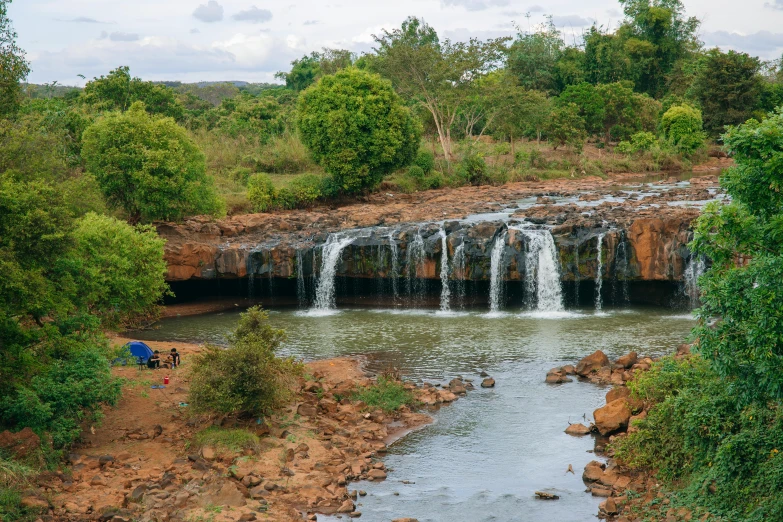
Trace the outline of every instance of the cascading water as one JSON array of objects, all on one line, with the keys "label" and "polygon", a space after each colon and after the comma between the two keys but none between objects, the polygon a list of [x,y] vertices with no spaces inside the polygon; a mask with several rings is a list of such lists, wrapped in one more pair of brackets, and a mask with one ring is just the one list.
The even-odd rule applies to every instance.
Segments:
[{"label": "cascading water", "polygon": [[296,253],[297,275],[297,298],[300,309],[306,307],[307,303],[306,289],[305,284],[303,262],[303,255],[301,250],[297,249]]},{"label": "cascading water", "polygon": [[[522,228],[521,231],[528,240],[525,261],[525,282],[530,306],[532,309],[532,298],[535,294],[537,312],[558,312],[564,310],[557,252],[554,240],[549,230],[539,230]],[[531,276],[536,273],[535,279]]]},{"label": "cascading water", "polygon": [[342,252],[354,239],[353,237],[347,237],[340,234],[331,234],[322,248],[322,263],[316,290],[314,309],[322,311],[329,310],[335,308],[335,280],[337,269],[337,265],[340,259]]},{"label": "cascading water", "polygon": [[684,289],[685,295],[689,298],[690,302],[691,308],[695,308],[699,306],[700,292],[698,285],[698,280],[701,275],[703,275],[706,269],[706,263],[703,256],[694,256],[692,255],[687,264],[684,274]]},{"label": "cascading water", "polygon": [[464,303],[466,294],[465,285],[467,262],[465,252],[465,245],[464,240],[455,249],[452,261],[452,271],[456,278],[456,293],[460,304],[460,308],[464,308]]},{"label": "cascading water", "polygon": [[579,252],[580,242],[577,242],[574,248],[574,270],[573,274],[574,278],[574,301],[576,306],[579,307],[579,289],[580,285],[581,277],[579,266],[580,262],[579,257]]},{"label": "cascading water", "polygon": [[440,273],[441,287],[440,308],[441,312],[446,312],[450,311],[450,299],[449,276],[448,247],[446,231],[442,228],[440,229],[441,245],[441,252]]},{"label": "cascading water", "polygon": [[[614,282],[616,283],[618,275],[622,275],[622,295],[623,303],[627,305],[630,301],[628,282],[629,263],[625,232],[621,231],[616,255],[615,274]],[[613,294],[615,293],[614,284],[613,282]]]},{"label": "cascading water", "polygon": [[490,276],[490,313],[495,313],[499,312],[501,304],[503,286],[503,271],[504,267],[503,258],[507,233],[505,230],[496,237],[491,253]]},{"label": "cascading water", "polygon": [[388,236],[391,253],[391,272],[390,276],[392,281],[392,290],[395,303],[398,301],[398,296],[399,260],[399,256],[397,244],[391,231]]},{"label": "cascading water", "polygon": [[408,244],[406,260],[406,290],[409,297],[414,302],[423,300],[425,289],[424,281],[419,276],[419,271],[420,267],[423,269],[426,257],[425,246],[420,231],[417,232],[413,240]]},{"label": "cascading water", "polygon": [[597,267],[595,281],[596,290],[595,299],[595,308],[596,312],[601,312],[602,308],[602,295],[603,273],[603,266],[602,247],[605,233],[599,233],[597,240]]}]

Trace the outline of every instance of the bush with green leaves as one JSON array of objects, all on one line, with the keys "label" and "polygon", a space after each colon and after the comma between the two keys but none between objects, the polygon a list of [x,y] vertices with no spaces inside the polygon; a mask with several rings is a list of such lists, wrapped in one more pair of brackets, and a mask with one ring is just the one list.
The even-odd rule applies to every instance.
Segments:
[{"label": "bush with green leaves", "polygon": [[579,114],[577,106],[573,103],[569,103],[554,108],[544,126],[545,133],[548,140],[553,144],[553,148],[556,149],[560,146],[570,145],[576,152],[581,152],[588,135],[585,130],[584,121]]},{"label": "bush with green leaves", "polygon": [[205,156],[183,129],[172,118],[149,116],[141,102],[136,102],[125,112],[110,113],[98,120],[84,132],[82,152],[88,171],[94,175],[109,205],[125,210],[131,223],[181,219],[185,215],[206,214],[220,215],[222,203],[216,194],[213,179],[205,173]]},{"label": "bush with green leaves", "polygon": [[270,177],[266,174],[261,173],[251,176],[248,181],[248,197],[255,212],[266,212],[272,209],[275,203],[276,193],[273,183]]},{"label": "bush with green leaves", "polygon": [[419,124],[412,116],[389,82],[375,75],[352,67],[324,77],[300,95],[298,107],[298,126],[302,140],[310,150],[314,158],[337,182],[345,193],[354,193],[377,186],[386,175],[412,162],[418,150],[420,135]]},{"label": "bush with green leaves", "polygon": [[617,146],[617,151],[626,154],[632,154],[651,150],[653,146],[657,144],[658,140],[654,133],[642,131],[632,135],[630,141],[621,141]]},{"label": "bush with green leaves", "polygon": [[290,182],[287,187],[279,191],[277,198],[282,200],[282,192],[287,191],[290,195],[293,204],[287,205],[283,205],[283,208],[304,208],[312,206],[316,201],[322,197],[322,189],[323,181],[322,177],[314,174],[305,174],[294,177]]},{"label": "bush with green leaves", "polygon": [[369,386],[357,389],[354,393],[352,399],[364,402],[368,408],[378,408],[388,413],[393,412],[406,405],[413,405],[415,401],[413,393],[405,388],[403,382],[386,377],[380,376],[377,381]]},{"label": "bush with green leaves", "polygon": [[423,181],[424,177],[425,177],[426,173],[419,165],[411,165],[408,169],[407,174],[411,179],[417,180],[417,182]]},{"label": "bush with green leaves", "polygon": [[421,149],[418,153],[414,162],[415,165],[422,169],[424,174],[428,174],[434,169],[435,165],[435,157],[433,153],[425,149]]},{"label": "bush with green leaves", "polygon": [[473,151],[468,151],[464,156],[457,167],[457,174],[463,179],[465,183],[472,185],[483,185],[489,183],[488,168],[483,157],[479,152]]},{"label": "bush with green leaves", "polygon": [[296,377],[302,373],[302,365],[290,358],[277,358],[275,353],[285,339],[285,331],[273,328],[269,323],[268,314],[259,307],[253,307],[243,313],[235,330],[229,339],[229,344],[226,348],[209,345],[192,359],[191,384],[189,392],[189,402],[196,411],[209,411],[224,414],[243,414],[258,415],[269,414],[276,408],[284,404],[293,397],[292,386]]},{"label": "bush with green leaves", "polygon": [[661,119],[661,127],[664,134],[668,141],[679,150],[685,153],[691,153],[704,146],[706,135],[702,128],[702,117],[701,112],[697,109],[687,105],[675,105],[668,109]]}]

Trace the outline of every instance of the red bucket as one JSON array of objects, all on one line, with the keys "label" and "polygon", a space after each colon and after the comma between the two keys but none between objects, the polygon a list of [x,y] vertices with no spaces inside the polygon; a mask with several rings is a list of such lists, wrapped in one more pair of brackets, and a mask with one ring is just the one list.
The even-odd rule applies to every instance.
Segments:
[{"label": "red bucket", "polygon": [[163,380],[163,383],[166,385],[170,384],[169,383],[169,376],[165,376]]}]

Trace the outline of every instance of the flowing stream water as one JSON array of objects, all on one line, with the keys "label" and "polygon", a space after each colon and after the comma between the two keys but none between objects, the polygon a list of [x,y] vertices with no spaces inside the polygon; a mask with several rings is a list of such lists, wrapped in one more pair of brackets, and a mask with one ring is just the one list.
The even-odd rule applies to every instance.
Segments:
[{"label": "flowing stream water", "polygon": [[597,266],[595,282],[596,289],[595,292],[595,306],[596,312],[601,312],[603,303],[602,296],[603,270],[603,261],[602,252],[603,240],[606,234],[600,233],[597,239]]},{"label": "flowing stream water", "polygon": [[340,256],[342,252],[354,239],[353,237],[346,237],[339,234],[334,234],[329,236],[328,240],[323,246],[322,263],[317,286],[314,307],[316,311],[324,312],[335,308],[335,278],[337,270],[337,265],[340,260]]},{"label": "flowing stream water", "polygon": [[507,233],[505,230],[495,238],[490,260],[490,314],[496,314],[500,311],[504,278],[503,267],[503,255],[505,248]]},{"label": "flowing stream water", "polygon": [[448,245],[447,240],[447,235],[445,230],[441,228],[439,233],[441,238],[441,246],[440,275],[441,285],[440,308],[440,312],[450,312],[450,298],[449,275]]},{"label": "flowing stream water", "polygon": [[[543,520],[574,522],[594,521],[600,499],[587,494],[580,475],[585,464],[594,458],[592,437],[572,437],[563,432],[569,422],[590,422],[594,408],[600,407],[609,388],[578,382],[547,386],[543,380],[548,369],[574,362],[600,348],[612,359],[633,350],[653,356],[671,352],[684,339],[695,322],[687,315],[675,315],[671,310],[651,308],[614,309],[607,306],[599,316],[592,309],[571,310],[552,319],[531,315],[523,309],[506,309],[502,316],[490,319],[481,311],[440,314],[437,310],[385,309],[338,309],[335,314],[318,316],[301,314],[292,309],[270,310],[272,325],[287,330],[288,340],[280,352],[311,360],[346,355],[362,355],[369,371],[379,371],[391,365],[400,368],[406,378],[444,384],[457,375],[474,380],[477,389],[453,404],[433,413],[435,422],[392,444],[384,461],[393,471],[383,483],[362,482],[350,484],[349,489],[365,489],[369,495],[358,500],[363,521],[383,522],[402,517],[415,517],[421,522]],[[239,317],[237,312],[164,319],[153,329],[131,334],[140,339],[223,343]],[[534,491],[544,489],[561,495],[557,502],[535,500]],[[478,387],[482,369],[497,380],[495,389]],[[337,521],[332,517],[318,516],[321,521]],[[183,364],[189,363],[188,353],[183,353]],[[576,473],[565,472],[570,464]]]},{"label": "flowing stream water", "polygon": [[[550,231],[546,229],[540,229],[518,228],[528,240],[525,261],[525,282],[529,299],[529,307],[537,312],[545,314],[560,313],[564,311],[557,249]],[[535,295],[535,308],[532,300]],[[535,277],[527,276],[535,273]]]}]

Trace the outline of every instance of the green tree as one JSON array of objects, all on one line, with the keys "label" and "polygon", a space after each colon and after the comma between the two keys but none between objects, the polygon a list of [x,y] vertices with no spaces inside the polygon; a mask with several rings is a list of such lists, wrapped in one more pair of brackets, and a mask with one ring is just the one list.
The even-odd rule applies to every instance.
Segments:
[{"label": "green tree", "polygon": [[783,397],[783,372],[780,365],[783,356],[783,203],[783,112],[775,112],[762,122],[752,119],[738,127],[730,127],[722,139],[735,163],[720,180],[731,200],[729,204],[712,203],[698,220],[692,247],[696,253],[708,257],[714,263],[699,283],[703,291],[699,327],[695,330],[701,355],[708,360],[742,401],[760,400],[763,405],[770,399],[778,401]]},{"label": "green tree", "polygon": [[637,90],[655,97],[661,97],[665,91],[667,78],[677,62],[699,48],[699,43],[695,35],[700,23],[695,17],[686,18],[684,6],[680,0],[620,0],[627,19],[618,30],[618,34],[624,42],[625,51],[631,60],[631,70]]},{"label": "green tree", "polygon": [[550,93],[557,93],[557,65],[565,49],[565,45],[561,34],[554,25],[550,16],[544,27],[533,33],[520,31],[508,50],[507,65],[508,70],[518,79],[519,84],[527,89],[538,90]]},{"label": "green tree", "polygon": [[126,111],[137,101],[143,102],[146,110],[149,114],[168,116],[178,120],[182,119],[184,112],[183,108],[178,102],[175,91],[165,86],[151,82],[143,81],[137,77],[131,77],[128,66],[122,66],[112,71],[106,76],[95,78],[86,84],[83,93],[83,101],[98,111]]},{"label": "green tree", "polygon": [[704,141],[706,137],[702,129],[703,124],[702,119],[701,112],[691,106],[685,105],[676,105],[668,109],[663,115],[661,119],[661,128],[669,142],[683,152],[690,153],[704,146]]},{"label": "green tree", "polygon": [[431,115],[446,160],[450,161],[452,156],[451,133],[460,112],[475,92],[475,82],[500,66],[504,51],[505,38],[483,41],[475,39],[464,42],[441,41],[434,30],[422,20],[409,17],[400,28],[375,37],[377,57],[371,62],[372,68],[391,81],[397,91]]},{"label": "green tree", "polygon": [[601,134],[604,129],[604,122],[606,115],[605,103],[603,98],[597,89],[592,85],[588,83],[581,83],[577,85],[570,85],[559,95],[556,102],[558,105],[571,104],[575,104],[578,108],[580,117],[584,120],[585,126],[585,130],[590,134],[596,135]]},{"label": "green tree", "polygon": [[89,213],[77,221],[73,233],[75,249],[69,260],[76,279],[80,281],[78,299],[81,305],[100,318],[103,325],[110,326],[129,325],[155,318],[161,296],[167,293],[168,287],[165,281],[167,265],[163,258],[163,249],[165,241],[158,236],[155,229],[150,226],[133,227],[112,217]]},{"label": "green tree", "polygon": [[420,128],[390,84],[376,75],[351,68],[323,78],[300,96],[298,111],[298,126],[303,142],[311,151],[316,162],[323,166],[343,190],[349,193],[376,186],[385,175],[410,163],[417,153],[420,136]]},{"label": "green tree", "polygon": [[285,81],[286,87],[297,92],[302,91],[314,83],[322,76],[333,74],[352,65],[356,59],[355,54],[347,50],[323,48],[321,52],[313,52],[291,62],[292,67],[290,73],[279,72],[274,76]]},{"label": "green tree", "polygon": [[583,120],[579,115],[579,109],[574,103],[560,105],[554,108],[551,112],[549,118],[544,127],[545,132],[548,140],[552,143],[555,150],[560,146],[569,145],[577,152],[581,152],[585,141],[587,137]]},{"label": "green tree", "polygon": [[22,91],[21,82],[26,78],[30,71],[29,64],[26,59],[25,53],[16,43],[17,34],[14,30],[7,12],[11,0],[0,0],[0,117],[6,117],[17,111],[20,102]]},{"label": "green tree", "polygon": [[172,118],[148,116],[141,102],[135,102],[126,113],[115,112],[107,114],[86,130],[84,134],[83,154],[88,171],[94,175],[109,205],[123,209],[132,224],[160,219],[179,219],[187,215],[220,213],[221,204],[216,195],[212,178],[205,173],[205,156],[185,132]]},{"label": "green tree", "polygon": [[616,82],[618,83],[598,85],[595,89],[604,101],[605,114],[603,123],[604,141],[608,144],[611,139],[619,140],[629,138],[633,134],[642,130],[650,131],[654,130],[660,109],[660,103],[647,96],[634,93],[628,82]]},{"label": "green tree", "polygon": [[554,72],[555,90],[560,93],[569,86],[579,84],[586,81],[585,64],[585,52],[577,47],[569,46],[563,50],[555,65]]},{"label": "green tree", "polygon": [[230,337],[228,348],[206,345],[205,350],[193,357],[189,402],[197,411],[212,411],[225,414],[247,414],[256,415],[267,414],[293,397],[291,387],[295,377],[302,372],[302,366],[290,359],[276,358],[275,353],[285,339],[285,332],[269,325],[268,314],[259,307],[253,307],[242,315],[236,329]]},{"label": "green tree", "polygon": [[630,79],[630,72],[631,62],[625,49],[624,43],[618,35],[605,32],[602,27],[592,26],[584,36],[584,69],[585,81],[594,84],[614,83]]},{"label": "green tree", "polygon": [[758,106],[763,88],[763,78],[758,74],[761,66],[759,59],[746,54],[733,51],[724,53],[716,48],[706,53],[698,67],[698,71],[689,94],[697,101],[703,112],[705,129],[715,137],[728,125],[737,125],[747,120]]},{"label": "green tree", "polygon": [[523,136],[540,141],[544,131],[544,127],[550,115],[552,102],[545,93],[538,91],[528,91],[522,90],[515,93],[510,104],[506,110],[499,113],[494,122],[494,129],[510,139],[513,153],[514,138]]}]

